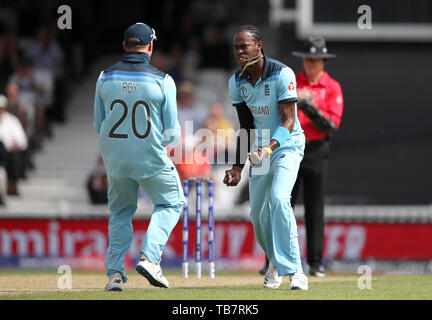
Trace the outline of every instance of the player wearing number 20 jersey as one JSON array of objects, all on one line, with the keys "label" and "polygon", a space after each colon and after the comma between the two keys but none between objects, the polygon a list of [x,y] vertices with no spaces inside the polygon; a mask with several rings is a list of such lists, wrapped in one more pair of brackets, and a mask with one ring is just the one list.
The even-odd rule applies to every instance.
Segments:
[{"label": "player wearing number 20 jersey", "polygon": [[125,50],[122,60],[102,72],[97,80],[94,105],[94,127],[99,136],[100,151],[107,169],[108,183],[108,204],[111,212],[108,230],[109,239],[105,260],[107,274],[110,279],[105,289],[121,291],[123,282],[127,282],[124,266],[125,256],[131,244],[133,235],[132,218],[137,208],[138,190],[140,186],[155,205],[146,234],[141,245],[141,259],[136,268],[151,284],[160,287],[169,287],[168,280],[163,276],[159,265],[163,249],[173,228],[177,224],[185,199],[178,174],[165,149],[166,142],[174,146],[180,139],[181,132],[177,117],[176,87],[172,78],[151,65],[150,60],[153,50],[154,30],[142,22],[129,27],[125,32],[123,46]]},{"label": "player wearing number 20 jersey", "polygon": [[129,177],[138,177],[145,178],[157,174],[170,162],[164,145],[167,139],[171,138],[171,144],[180,134],[180,128],[177,118],[176,87],[173,79],[150,64],[150,58],[147,54],[139,52],[126,52],[122,60],[102,72],[99,77],[96,88],[94,127],[100,135],[100,150],[110,175],[118,178]]}]

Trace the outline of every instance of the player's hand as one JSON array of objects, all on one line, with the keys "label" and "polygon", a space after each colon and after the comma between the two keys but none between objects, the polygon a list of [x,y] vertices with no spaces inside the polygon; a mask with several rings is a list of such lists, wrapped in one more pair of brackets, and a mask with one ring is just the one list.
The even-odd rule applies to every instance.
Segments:
[{"label": "player's hand", "polygon": [[240,182],[241,178],[241,172],[242,168],[237,167],[233,166],[233,168],[225,171],[225,176],[223,182],[225,184],[228,186],[235,186]]},{"label": "player's hand", "polygon": [[251,163],[251,164],[255,166],[260,164],[264,158],[266,158],[270,157],[270,156],[269,152],[265,149],[261,148],[257,148],[257,149],[249,153],[249,159]]}]

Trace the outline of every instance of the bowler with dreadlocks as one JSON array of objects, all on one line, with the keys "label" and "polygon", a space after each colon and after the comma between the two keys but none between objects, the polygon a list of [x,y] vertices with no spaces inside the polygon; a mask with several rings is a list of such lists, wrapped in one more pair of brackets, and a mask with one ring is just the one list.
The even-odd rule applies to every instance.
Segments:
[{"label": "bowler with dreadlocks", "polygon": [[268,256],[270,263],[264,281],[264,287],[276,289],[281,285],[283,277],[288,275],[290,279],[290,290],[308,290],[308,280],[302,269],[296,222],[290,202],[291,192],[297,177],[299,166],[304,154],[305,137],[297,116],[297,99],[295,74],[289,67],[264,55],[262,38],[257,28],[251,24],[239,28],[234,35],[233,43],[235,55],[241,67],[229,80],[230,97],[237,112],[241,129],[246,129],[250,141],[250,131],[255,130],[255,139],[252,147],[241,145],[240,135],[237,141],[237,153],[236,162],[231,169],[225,172],[224,183],[228,186],[235,186],[239,183],[247,154],[243,152],[246,148],[251,166],[249,177],[249,187],[251,211],[250,215],[253,225],[256,239]]}]

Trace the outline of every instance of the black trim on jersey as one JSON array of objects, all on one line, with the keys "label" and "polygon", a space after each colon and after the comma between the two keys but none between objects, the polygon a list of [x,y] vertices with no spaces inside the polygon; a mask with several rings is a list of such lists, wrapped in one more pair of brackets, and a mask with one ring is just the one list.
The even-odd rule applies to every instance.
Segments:
[{"label": "black trim on jersey", "polygon": [[[241,102],[243,103],[233,104],[236,108],[239,121],[241,129],[246,129],[248,138],[247,145],[247,151],[249,154],[250,150],[251,132],[254,128],[254,119],[252,114],[245,102]],[[247,158],[247,154],[240,154],[241,149],[240,146],[240,136],[237,137],[236,154],[236,163],[233,165],[238,167],[243,168],[245,164],[245,159]]]},{"label": "black trim on jersey", "polygon": [[278,103],[285,103],[298,102],[298,98],[297,97],[294,97],[290,98],[278,101]]},{"label": "black trim on jersey", "polygon": [[165,77],[166,74],[150,64],[150,56],[143,52],[130,51],[128,52],[124,52],[122,59],[113,65],[103,71],[105,73],[116,70],[131,71],[142,71],[147,72],[163,77]]}]

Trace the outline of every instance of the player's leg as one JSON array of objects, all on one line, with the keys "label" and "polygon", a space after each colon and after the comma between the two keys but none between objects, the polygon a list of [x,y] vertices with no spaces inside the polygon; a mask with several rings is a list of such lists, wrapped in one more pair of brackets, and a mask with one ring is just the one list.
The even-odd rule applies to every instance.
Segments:
[{"label": "player's leg", "polygon": [[151,217],[149,226],[141,246],[141,253],[146,255],[147,259],[154,263],[158,264],[161,259],[162,251],[172,231],[179,219],[182,207],[185,203],[182,186],[177,172],[174,166],[169,166],[160,173],[152,177],[140,181],[141,186],[151,199],[155,206]]},{"label": "player's leg", "polygon": [[270,201],[270,189],[268,188],[272,178],[270,173],[264,174],[258,170],[254,170],[254,167],[250,166],[249,183],[249,189],[250,209],[250,216],[254,229],[255,238],[264,251],[267,251],[267,239],[266,235],[270,227],[269,223]]},{"label": "player's leg", "polygon": [[[267,172],[260,169],[263,168],[252,167],[251,174],[249,179],[250,183],[250,190],[251,218],[254,229],[255,238],[266,253],[266,257],[273,255],[273,246],[271,236],[272,228],[270,218],[271,207],[270,206],[270,195],[273,176],[269,169]],[[277,289],[281,284],[283,279],[278,274],[273,264],[269,262],[267,267],[263,274],[265,274],[263,286],[267,288]]]},{"label": "player's leg", "polygon": [[[291,205],[294,211],[294,206],[296,202],[300,187],[302,178],[302,167],[300,164],[300,167],[297,178],[292,191],[291,196]],[[263,275],[268,271],[269,265],[269,258],[268,260],[267,254],[265,260],[265,264],[263,267],[263,268],[258,272]]]},{"label": "player's leg", "polygon": [[279,275],[286,275],[303,272],[301,262],[296,221],[291,204],[291,192],[297,178],[300,163],[303,157],[303,146],[304,140],[303,136],[299,136],[294,142],[292,147],[283,151],[281,154],[275,154],[272,163],[273,178],[271,188],[271,209],[270,218],[272,229],[270,233],[273,250],[268,252],[269,260],[277,269]]},{"label": "player's leg", "polygon": [[151,217],[149,226],[141,246],[141,250],[142,258],[136,267],[137,271],[145,277],[154,286],[169,288],[168,280],[162,275],[162,271],[159,264],[161,260],[162,252],[171,233],[178,221],[180,217],[182,206],[186,203],[178,173],[173,165],[163,170],[162,172],[150,178],[140,181],[140,184],[145,192],[149,195],[155,206]]},{"label": "player's leg", "polygon": [[108,245],[105,259],[105,263],[107,271],[107,276],[112,277],[116,272],[122,275],[124,282],[127,282],[127,279],[124,268],[125,256],[130,246],[133,236],[132,218],[137,208],[137,201],[138,183],[131,179],[127,178],[120,179],[108,177],[108,204],[111,211],[108,228]]}]

